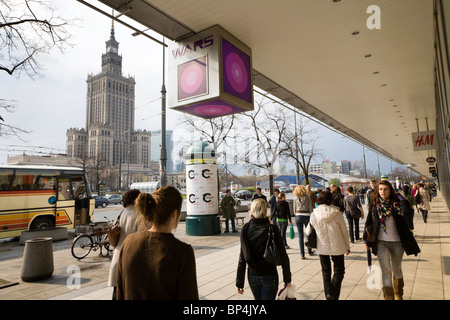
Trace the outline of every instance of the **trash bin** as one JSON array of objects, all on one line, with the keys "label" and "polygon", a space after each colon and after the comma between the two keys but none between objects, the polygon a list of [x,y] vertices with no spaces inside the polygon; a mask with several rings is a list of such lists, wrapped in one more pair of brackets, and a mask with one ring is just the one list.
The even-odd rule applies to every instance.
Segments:
[{"label": "trash bin", "polygon": [[53,255],[52,242],[52,238],[38,238],[26,241],[24,250],[22,266],[21,275],[22,280],[28,282],[41,280],[49,278],[52,276],[54,270]]}]

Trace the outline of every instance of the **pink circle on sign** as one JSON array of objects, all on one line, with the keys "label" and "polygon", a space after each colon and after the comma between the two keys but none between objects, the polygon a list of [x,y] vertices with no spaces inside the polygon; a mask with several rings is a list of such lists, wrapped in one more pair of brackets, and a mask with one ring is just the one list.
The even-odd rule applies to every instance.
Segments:
[{"label": "pink circle on sign", "polygon": [[182,90],[187,93],[191,94],[197,91],[200,87],[202,83],[203,79],[203,73],[201,67],[195,64],[192,64],[187,67],[186,67],[181,76],[181,82],[180,80],[181,88]]},{"label": "pink circle on sign", "polygon": [[226,61],[226,74],[231,85],[236,92],[243,93],[247,89],[248,83],[248,75],[244,63],[239,55],[233,52],[227,56]]},{"label": "pink circle on sign", "polygon": [[197,114],[205,116],[218,116],[228,114],[232,112],[232,108],[228,106],[222,105],[203,105],[198,107],[197,107],[192,111]]}]

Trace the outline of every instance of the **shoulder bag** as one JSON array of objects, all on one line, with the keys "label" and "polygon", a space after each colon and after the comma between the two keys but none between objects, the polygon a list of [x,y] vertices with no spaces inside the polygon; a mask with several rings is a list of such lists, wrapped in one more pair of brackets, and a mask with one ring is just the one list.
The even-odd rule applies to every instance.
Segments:
[{"label": "shoulder bag", "polygon": [[116,247],[118,243],[121,231],[120,221],[120,217],[123,211],[122,211],[117,218],[114,224],[108,228],[108,242],[111,246]]},{"label": "shoulder bag", "polygon": [[281,265],[281,258],[277,245],[275,241],[275,236],[272,224],[269,224],[268,231],[268,237],[265,250],[263,256],[264,260],[275,265]]},{"label": "shoulder bag", "polygon": [[311,228],[311,232],[308,236],[307,234],[307,240],[305,241],[305,245],[309,248],[313,249],[317,248],[317,235],[316,231],[312,225],[310,224],[309,224]]}]

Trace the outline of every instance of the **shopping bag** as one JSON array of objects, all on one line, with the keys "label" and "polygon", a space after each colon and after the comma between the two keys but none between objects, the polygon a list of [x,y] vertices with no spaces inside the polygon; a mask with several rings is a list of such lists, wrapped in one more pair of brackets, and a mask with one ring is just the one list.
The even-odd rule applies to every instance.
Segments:
[{"label": "shopping bag", "polygon": [[291,224],[290,229],[290,239],[294,239],[295,237],[294,225]]},{"label": "shopping bag", "polygon": [[297,300],[295,296],[295,285],[291,284],[290,288],[286,286],[278,292],[277,300]]}]

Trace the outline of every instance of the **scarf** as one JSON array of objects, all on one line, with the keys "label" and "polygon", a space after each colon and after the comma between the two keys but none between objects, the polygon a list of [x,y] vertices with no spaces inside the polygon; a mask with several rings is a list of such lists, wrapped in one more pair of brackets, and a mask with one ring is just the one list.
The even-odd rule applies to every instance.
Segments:
[{"label": "scarf", "polygon": [[398,212],[401,208],[401,206],[400,202],[393,201],[389,200],[385,200],[381,197],[379,197],[379,202],[377,205],[377,210],[380,223],[384,231],[386,232],[386,221],[387,219],[392,217],[394,210]]}]

